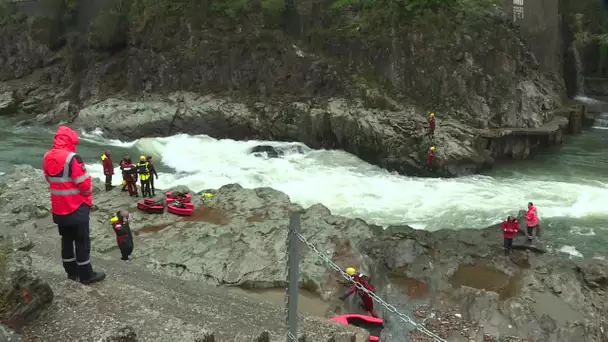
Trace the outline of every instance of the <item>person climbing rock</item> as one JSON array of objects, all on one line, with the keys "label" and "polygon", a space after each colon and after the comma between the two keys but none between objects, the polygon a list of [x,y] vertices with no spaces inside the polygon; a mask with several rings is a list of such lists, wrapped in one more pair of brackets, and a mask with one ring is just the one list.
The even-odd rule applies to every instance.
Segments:
[{"label": "person climbing rock", "polygon": [[105,190],[108,191],[112,190],[114,188],[112,185],[112,179],[114,172],[114,166],[111,158],[110,151],[106,150],[102,155],[101,157],[105,179]]},{"label": "person climbing rock", "polygon": [[360,289],[355,285],[358,284],[370,292],[375,292],[375,288],[373,286],[370,282],[368,277],[360,273],[357,273],[355,268],[351,267],[346,269],[346,273],[351,277],[352,281],[350,289],[342,296],[340,297],[340,301],[345,299],[354,293],[357,292],[362,302],[362,308],[370,313],[374,317],[379,318],[374,308],[373,297],[372,299],[371,295]]},{"label": "person climbing rock", "polygon": [[105,272],[94,272],[90,261],[90,213],[92,205],[92,181],[83,161],[76,151],[76,146],[79,141],[79,135],[67,126],[59,126],[54,137],[53,147],[44,155],[42,165],[43,172],[50,188],[51,209],[54,223],[58,225],[58,230],[62,240],[61,254],[64,268],[69,279],[85,284],[89,284],[105,280]]},{"label": "person climbing rock", "polygon": [[508,218],[503,222],[501,226],[503,230],[504,242],[504,250],[505,256],[509,255],[512,249],[513,240],[520,228],[519,223],[516,218],[512,216],[508,216]]},{"label": "person climbing rock", "polygon": [[429,112],[428,125],[428,133],[431,137],[432,136],[434,135],[435,127],[435,113],[431,112],[430,114]]},{"label": "person climbing rock", "polygon": [[151,196],[154,197],[155,195],[155,189],[154,182],[154,178],[158,179],[158,175],[152,162],[152,156],[147,156],[146,161],[148,162],[149,166],[149,170],[151,174],[151,176],[149,180],[150,184]]},{"label": "person climbing rock", "polygon": [[146,157],[142,155],[138,164],[137,165],[137,173],[139,177],[141,184],[142,197],[152,197],[150,189],[150,183],[149,181],[150,177],[150,173],[149,164],[146,159]]},{"label": "person climbing rock", "polygon": [[533,238],[533,233],[535,233],[537,240],[540,236],[540,229],[538,216],[537,209],[532,202],[528,202],[528,208],[526,216],[528,244],[532,244]]},{"label": "person climbing rock", "polygon": [[118,211],[115,216],[110,219],[113,229],[116,234],[117,239],[117,243],[122,256],[121,259],[127,261],[132,252],[134,247],[132,234],[129,223],[129,213],[124,211]]},{"label": "person climbing rock", "polygon": [[122,166],[122,177],[125,182],[125,186],[131,197],[136,196],[134,197],[139,197],[136,183],[137,181],[137,170],[136,166],[132,164],[131,160],[127,155]]},{"label": "person climbing rock", "polygon": [[428,151],[427,156],[427,167],[431,168],[432,166],[433,168],[435,157],[435,150],[436,150],[435,146],[431,146]]},{"label": "person climbing rock", "polygon": [[124,192],[128,191],[127,187],[127,183],[125,177],[124,178],[125,172],[124,174],[123,168],[127,165],[131,164],[130,159],[131,158],[127,155],[126,154],[120,162],[119,161],[119,166],[121,170],[123,175],[122,186],[123,186],[121,190],[123,192]]}]

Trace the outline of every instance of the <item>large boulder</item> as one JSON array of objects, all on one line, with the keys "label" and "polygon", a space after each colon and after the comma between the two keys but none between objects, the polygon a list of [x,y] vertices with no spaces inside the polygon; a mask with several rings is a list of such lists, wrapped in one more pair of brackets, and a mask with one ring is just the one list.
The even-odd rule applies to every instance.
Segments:
[{"label": "large boulder", "polygon": [[[5,232],[0,235],[0,319],[3,324],[17,331],[37,317],[53,300],[53,292],[48,284],[32,274],[31,269],[31,259],[27,253],[32,246],[27,236],[12,236]],[[0,336],[12,335],[8,330],[0,330]],[[15,339],[15,335],[10,338]]]}]

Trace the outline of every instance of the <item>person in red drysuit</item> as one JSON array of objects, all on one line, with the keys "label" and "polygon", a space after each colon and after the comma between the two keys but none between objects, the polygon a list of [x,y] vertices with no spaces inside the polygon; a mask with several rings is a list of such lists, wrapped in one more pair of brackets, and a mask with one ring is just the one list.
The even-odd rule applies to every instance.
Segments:
[{"label": "person in red drysuit", "polygon": [[105,187],[106,191],[110,191],[114,188],[112,185],[112,177],[114,173],[114,168],[110,153],[107,149],[101,157],[105,179]]},{"label": "person in red drysuit", "polygon": [[115,231],[117,238],[117,243],[122,256],[121,259],[127,261],[133,250],[133,238],[129,223],[129,216],[128,212],[118,211],[115,216],[110,219],[114,231]]},{"label": "person in red drysuit", "polygon": [[428,132],[431,137],[434,133],[435,127],[435,113],[432,113],[432,111],[429,115],[428,124],[429,124],[428,128]]},{"label": "person in red drysuit", "polygon": [[528,210],[526,216],[527,229],[528,243],[531,244],[533,239],[533,234],[535,230],[536,236],[538,239],[540,236],[540,229],[538,216],[537,209],[532,202],[528,202]]},{"label": "person in red drysuit", "polygon": [[505,255],[509,255],[512,249],[513,240],[520,228],[519,223],[516,218],[512,216],[508,216],[507,220],[504,221],[501,226],[503,230],[504,242]]},{"label": "person in red drysuit", "polygon": [[132,198],[134,196],[139,198],[136,184],[137,180],[137,170],[135,165],[133,165],[129,157],[126,155],[122,168],[122,176],[126,183],[126,188]]},{"label": "person in red drysuit", "polygon": [[[127,161],[130,159],[128,155],[125,155],[121,161],[119,163],[120,170],[123,171],[123,168],[129,164]],[[128,191],[127,187],[127,183],[124,174],[124,172],[122,172],[122,178],[123,176],[122,185],[123,186],[121,190],[123,192],[124,192]]]},{"label": "person in red drysuit", "polygon": [[377,318],[379,317],[376,312],[374,308],[374,304],[371,295],[362,290],[358,288],[355,284],[359,284],[370,292],[375,292],[375,288],[371,284],[368,277],[360,273],[356,272],[355,268],[351,267],[346,269],[346,273],[351,277],[352,281],[351,287],[344,295],[340,297],[340,301],[345,299],[354,293],[357,292],[362,302],[362,306],[364,310],[369,312],[372,316]]},{"label": "person in red drysuit", "polygon": [[43,156],[42,169],[50,189],[51,209],[54,223],[57,224],[62,243],[61,253],[64,268],[69,279],[85,284],[89,284],[105,280],[105,272],[93,272],[90,257],[90,213],[92,205],[92,194],[93,190],[91,177],[88,172],[82,159],[76,152],[76,146],[79,140],[79,135],[67,126],[59,126],[56,132],[53,143],[53,147]]},{"label": "person in red drysuit", "polygon": [[435,157],[435,146],[431,146],[427,154],[427,166],[432,168]]}]

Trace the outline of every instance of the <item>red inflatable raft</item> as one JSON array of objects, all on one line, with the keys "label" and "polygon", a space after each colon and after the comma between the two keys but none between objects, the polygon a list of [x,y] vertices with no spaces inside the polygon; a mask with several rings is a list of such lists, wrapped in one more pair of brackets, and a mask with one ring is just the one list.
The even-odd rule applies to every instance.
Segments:
[{"label": "red inflatable raft", "polygon": [[150,214],[160,214],[164,213],[164,204],[158,202],[152,199],[148,198],[147,198],[142,201],[138,202],[137,203],[137,208],[140,210]]},{"label": "red inflatable raft", "polygon": [[370,316],[357,314],[344,314],[346,315],[335,316],[330,319],[341,324],[347,324],[359,327],[366,330],[370,333],[370,337],[369,341],[379,341],[380,335],[384,327],[382,319]]},{"label": "red inflatable raft", "polygon": [[192,199],[191,194],[189,193],[184,194],[180,193],[174,194],[171,192],[167,192],[166,195],[166,202],[167,204],[172,203],[176,201],[179,201],[183,203],[190,203]]},{"label": "red inflatable raft", "polygon": [[168,212],[176,215],[185,216],[189,216],[193,214],[194,210],[194,204],[192,203],[187,203],[176,201],[173,202],[167,205],[167,210]]}]

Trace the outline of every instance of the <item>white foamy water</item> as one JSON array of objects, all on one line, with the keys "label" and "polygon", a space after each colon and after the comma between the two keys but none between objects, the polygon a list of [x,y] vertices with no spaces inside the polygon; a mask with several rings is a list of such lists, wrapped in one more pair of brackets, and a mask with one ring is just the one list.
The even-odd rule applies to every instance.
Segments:
[{"label": "white foamy water", "polygon": [[[178,185],[185,185],[195,191],[210,188],[218,188],[225,184],[236,183],[248,188],[267,186],[287,193],[292,200],[304,206],[321,203],[329,208],[336,214],[362,218],[376,224],[406,223],[421,229],[431,229],[465,227],[483,227],[494,223],[524,207],[528,201],[533,201],[538,208],[541,218],[570,216],[579,217],[604,214],[608,196],[608,187],[599,181],[591,185],[568,183],[548,180],[544,177],[500,178],[479,175],[450,179],[408,177],[390,173],[362,161],[353,155],[339,151],[317,151],[304,148],[305,154],[287,153],[284,158],[264,159],[248,154],[249,148],[262,143],[286,148],[304,145],[273,142],[218,140],[205,136],[177,135],[165,138],[146,138],[132,142],[106,141],[103,143],[124,147],[135,147],[143,154],[153,155],[156,163],[161,163],[175,170],[175,173],[161,173],[156,184],[158,188],[167,188]],[[103,178],[101,164],[87,166],[96,177]],[[84,137],[98,142],[102,133],[98,132]],[[119,173],[117,168],[115,184],[119,182]]]},{"label": "white foamy water", "polygon": [[572,257],[583,258],[583,254],[578,251],[574,246],[570,246],[566,245],[567,246],[562,246],[558,251],[569,255]]}]

